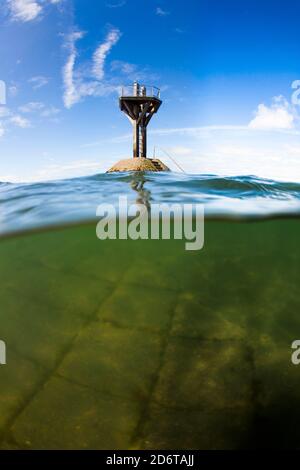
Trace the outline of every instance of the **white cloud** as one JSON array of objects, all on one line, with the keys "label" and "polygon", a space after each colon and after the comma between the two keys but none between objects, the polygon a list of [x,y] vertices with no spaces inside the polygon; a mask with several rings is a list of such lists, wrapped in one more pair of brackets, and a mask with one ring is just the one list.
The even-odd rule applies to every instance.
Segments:
[{"label": "white cloud", "polygon": [[38,89],[48,84],[49,80],[50,79],[44,76],[36,76],[31,78],[28,81],[32,86],[33,89]]},{"label": "white cloud", "polygon": [[7,0],[7,4],[10,12],[11,19],[14,21],[25,22],[29,22],[34,20],[38,18],[41,14],[45,5],[50,4],[57,5],[64,0]]},{"label": "white cloud", "polygon": [[31,113],[42,110],[45,106],[43,103],[39,102],[30,102],[25,105],[19,107],[19,111],[26,114],[27,113]]},{"label": "white cloud", "polygon": [[108,34],[105,40],[96,50],[93,56],[93,73],[96,79],[102,80],[104,76],[104,66],[105,60],[108,54],[112,48],[119,40],[121,36],[121,32],[117,28],[113,28]]},{"label": "white cloud", "polygon": [[29,120],[19,115],[14,115],[10,118],[10,122],[16,126],[22,128],[27,128],[31,126],[31,124]]},{"label": "white cloud", "polygon": [[249,129],[255,129],[260,130],[293,129],[295,122],[295,115],[290,105],[284,97],[281,96],[273,98],[272,103],[269,107],[264,104],[260,104],[256,110],[254,119],[249,123]]},{"label": "white cloud", "polygon": [[41,102],[31,102],[19,107],[17,111],[4,106],[0,107],[0,120],[1,136],[7,131],[13,127],[17,127],[23,129],[30,128],[32,125],[31,121],[23,115],[29,115],[27,114],[38,116],[41,118],[54,120],[52,119],[58,114],[61,110],[53,106],[47,106]]},{"label": "white cloud", "polygon": [[27,22],[31,21],[37,18],[42,11],[42,7],[37,1],[33,0],[8,0],[8,4],[10,11],[12,19],[16,21]]},{"label": "white cloud", "polygon": [[64,91],[63,100],[66,108],[70,108],[84,97],[89,96],[103,96],[115,91],[119,88],[107,83],[103,83],[102,80],[104,77],[104,62],[107,55],[112,47],[119,39],[121,35],[120,31],[114,27],[108,34],[103,44],[98,47],[93,56],[93,61],[92,70],[88,70],[88,81],[82,73],[75,70],[76,61],[78,54],[76,46],[76,42],[82,38],[84,34],[83,32],[75,32],[68,36],[66,46],[70,52],[63,70],[63,75]]},{"label": "white cloud", "polygon": [[18,114],[14,114],[9,108],[5,107],[0,107],[0,118],[2,119],[0,122],[0,137],[2,137],[6,131],[8,129],[12,126],[15,126],[21,128],[27,128],[31,126],[31,124],[29,120],[25,118]]},{"label": "white cloud", "polygon": [[42,117],[47,118],[52,117],[60,113],[60,109],[57,108],[53,106],[46,106],[44,103],[40,102],[30,102],[18,108],[20,112],[24,114],[37,113]]}]

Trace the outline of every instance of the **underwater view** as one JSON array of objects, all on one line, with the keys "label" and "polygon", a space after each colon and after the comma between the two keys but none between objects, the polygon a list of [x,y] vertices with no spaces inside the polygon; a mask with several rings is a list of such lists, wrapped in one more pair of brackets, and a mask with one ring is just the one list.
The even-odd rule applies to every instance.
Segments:
[{"label": "underwater view", "polygon": [[[0,449],[224,449],[295,448],[299,446],[300,432],[297,425],[300,418],[300,369],[291,362],[291,343],[300,336],[299,266],[300,262],[300,184],[279,182],[251,177],[231,177],[144,173],[101,175],[47,183],[0,184],[0,306],[0,338],[5,341],[7,349],[7,365],[0,368]],[[96,207],[103,202],[116,204],[119,195],[126,195],[131,202],[143,203],[148,207],[155,202],[205,204],[205,244],[201,251],[185,251],[183,240],[99,240],[96,236]]]}]

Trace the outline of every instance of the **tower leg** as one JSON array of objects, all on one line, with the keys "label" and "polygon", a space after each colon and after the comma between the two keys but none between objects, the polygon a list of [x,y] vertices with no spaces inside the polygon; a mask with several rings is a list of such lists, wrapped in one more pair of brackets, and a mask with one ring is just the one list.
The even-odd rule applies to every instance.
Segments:
[{"label": "tower leg", "polygon": [[134,158],[138,158],[139,156],[139,127],[136,121],[134,121],[133,124],[133,156]]},{"label": "tower leg", "polygon": [[142,143],[142,154],[141,156],[145,158],[147,157],[147,131],[146,127],[143,126],[141,129]]}]

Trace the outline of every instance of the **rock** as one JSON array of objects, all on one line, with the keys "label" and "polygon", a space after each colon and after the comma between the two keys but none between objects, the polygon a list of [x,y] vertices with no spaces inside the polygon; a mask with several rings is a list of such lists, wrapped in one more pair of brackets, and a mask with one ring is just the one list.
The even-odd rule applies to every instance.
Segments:
[{"label": "rock", "polygon": [[121,160],[108,170],[108,173],[113,172],[141,171],[150,171],[154,172],[165,171],[170,171],[168,167],[158,159],[140,158],[131,158],[127,159]]}]

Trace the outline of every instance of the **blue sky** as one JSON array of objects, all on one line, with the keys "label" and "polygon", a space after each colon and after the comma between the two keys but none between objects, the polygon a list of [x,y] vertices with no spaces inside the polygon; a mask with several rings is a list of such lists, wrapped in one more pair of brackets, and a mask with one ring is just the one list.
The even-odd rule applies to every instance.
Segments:
[{"label": "blue sky", "polygon": [[158,154],[170,167],[176,169],[163,151],[170,153],[186,171],[194,173],[251,174],[271,178],[300,181],[300,126],[299,122],[300,84],[299,22],[300,6],[298,0],[139,0],[0,0],[0,80],[6,84],[6,104],[0,104],[0,181],[25,181],[61,178],[104,171],[118,159],[131,156],[131,125],[118,108],[118,88],[136,79],[147,84],[159,86],[162,90],[163,105],[149,126],[149,153],[156,145]]}]

